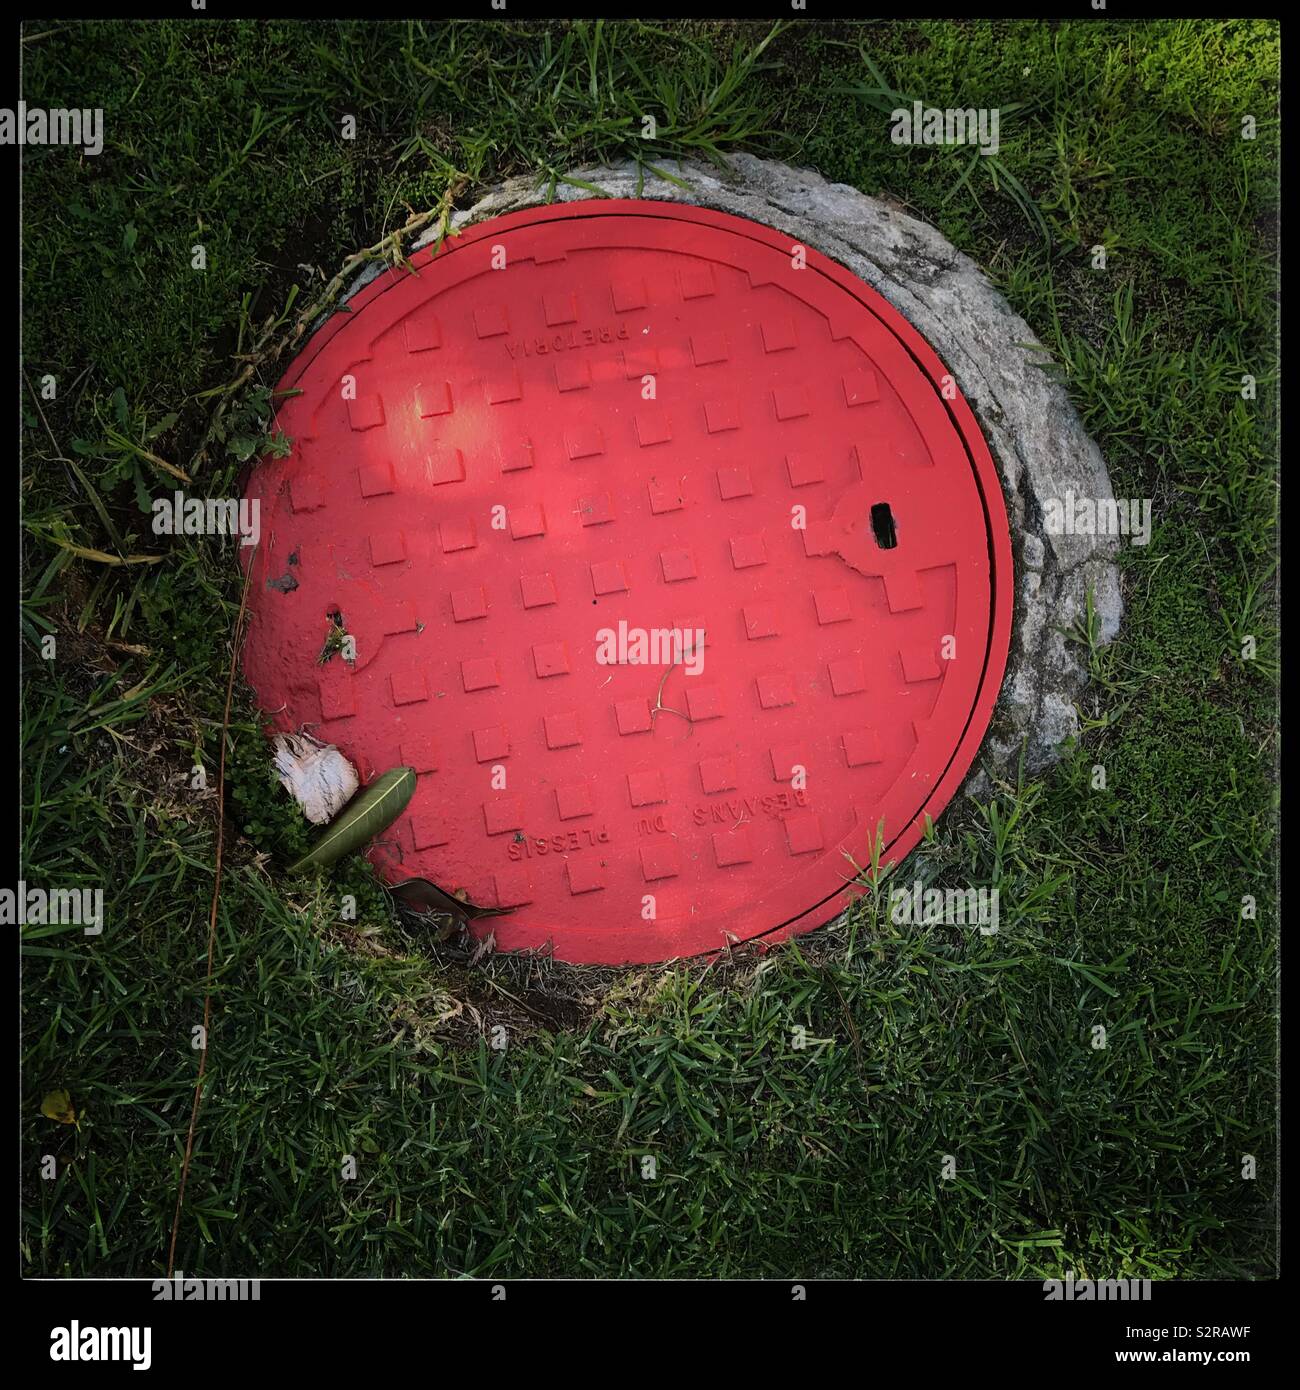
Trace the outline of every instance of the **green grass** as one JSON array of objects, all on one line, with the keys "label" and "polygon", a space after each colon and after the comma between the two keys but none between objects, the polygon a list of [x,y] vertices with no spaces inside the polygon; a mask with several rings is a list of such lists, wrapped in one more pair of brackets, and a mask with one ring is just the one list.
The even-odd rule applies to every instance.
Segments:
[{"label": "green grass", "polygon": [[[1080,746],[1049,775],[947,813],[919,861],[935,881],[999,887],[1004,916],[998,937],[898,927],[868,898],[845,929],[703,970],[584,971],[504,958],[473,964],[401,921],[359,860],[317,885],[282,875],[308,838],[273,781],[253,713],[241,694],[230,736],[227,867],[219,924],[212,1051],[176,1264],[201,1274],[470,1274],[1262,1277],[1275,1270],[1275,347],[1277,27],[1231,23],[883,24],[846,27],[201,24],[55,24],[24,53],[27,103],[105,108],[105,154],[25,150],[25,364],[33,386],[52,373],[59,393],[25,421],[24,871],[28,882],[106,888],[106,934],[37,926],[24,931],[24,1267],[33,1274],[154,1275],[164,1264],[196,1067],[189,1031],[201,1019],[216,799],[190,785],[196,761],[214,784],[237,571],[222,541],[151,536],[147,500],[175,485],[155,460],[190,469],[220,389],[264,327],[353,253],[458,187],[462,205],[495,176],[529,170],[548,182],[583,160],[636,156],[655,166],[747,148],[790,159],[916,210],[982,263],[1031,325],[1107,456],[1118,495],[1154,498],[1153,543],[1124,555],[1126,622],[1117,644],[1096,650]],[[957,151],[894,147],[870,93],[879,84],[934,105],[1011,107],[996,169]],[[230,491],[248,443],[272,429],[266,397],[248,393],[197,474],[209,496]],[[41,1097],[69,1090],[79,1130],[42,1117]],[[69,545],[162,561],[125,566],[84,560]],[[337,920],[342,893],[358,896],[358,921]],[[209,249],[206,273],[189,268],[196,241]],[[645,110],[659,120],[654,143],[639,138]],[[1258,139],[1239,138],[1241,115],[1257,116]]]}]

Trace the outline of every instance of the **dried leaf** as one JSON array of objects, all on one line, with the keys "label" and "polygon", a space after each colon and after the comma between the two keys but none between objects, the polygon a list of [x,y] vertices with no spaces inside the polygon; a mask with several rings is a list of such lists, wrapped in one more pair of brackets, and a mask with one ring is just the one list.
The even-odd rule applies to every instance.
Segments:
[{"label": "dried leaf", "polygon": [[162,555],[136,555],[124,557],[115,556],[94,548],[80,546],[58,537],[52,537],[56,544],[83,559],[114,566],[160,563],[166,557]]},{"label": "dried leaf", "polygon": [[42,1101],[41,1110],[44,1116],[63,1124],[76,1124],[77,1115],[69,1093],[65,1090],[55,1090],[47,1094]]}]

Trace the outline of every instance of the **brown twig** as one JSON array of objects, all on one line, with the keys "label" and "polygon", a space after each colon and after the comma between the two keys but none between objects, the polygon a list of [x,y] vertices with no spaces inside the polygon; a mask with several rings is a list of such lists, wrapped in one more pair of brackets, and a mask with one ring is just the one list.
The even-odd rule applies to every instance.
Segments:
[{"label": "brown twig", "polygon": [[210,909],[203,1023],[203,1039],[168,1254],[166,1276],[171,1279],[174,1267],[175,1253],[207,1062],[212,1008],[212,984],[214,965],[216,928],[222,875],[224,838],[224,781],[227,743],[236,667],[247,604],[248,591],[257,551],[254,544],[244,577],[233,638],[221,732],[217,786],[217,816],[213,889]]},{"label": "brown twig", "polygon": [[662,698],[663,692],[668,678],[679,663],[675,662],[665,670],[660,681],[655,703],[650,709],[652,725],[657,714],[663,712],[673,714],[686,720],[691,726],[691,733],[693,734],[693,720],[687,712],[662,704]]}]

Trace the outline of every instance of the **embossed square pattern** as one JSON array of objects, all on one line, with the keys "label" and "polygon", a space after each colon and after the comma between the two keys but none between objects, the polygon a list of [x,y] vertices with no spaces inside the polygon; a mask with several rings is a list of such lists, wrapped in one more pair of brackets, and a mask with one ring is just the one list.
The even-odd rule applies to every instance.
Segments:
[{"label": "embossed square pattern", "polygon": [[[253,555],[245,671],[273,730],[305,728],[340,747],[368,776],[405,763],[418,774],[411,806],[368,852],[388,882],[420,876],[503,913],[474,923],[503,949],[542,949],[574,962],[641,962],[717,951],[744,940],[776,941],[824,922],[852,901],[854,866],[901,860],[958,787],[979,746],[1004,669],[1013,589],[1006,513],[995,468],[969,409],[925,340],[871,289],[836,264],[772,229],[693,206],[603,200],[531,209],[481,224],[412,259],[418,274],[383,275],[317,332],[283,380],[278,425],[293,443],[288,457],[261,461],[247,487],[262,504],[262,542]],[[352,643],[320,660],[337,618]]]}]

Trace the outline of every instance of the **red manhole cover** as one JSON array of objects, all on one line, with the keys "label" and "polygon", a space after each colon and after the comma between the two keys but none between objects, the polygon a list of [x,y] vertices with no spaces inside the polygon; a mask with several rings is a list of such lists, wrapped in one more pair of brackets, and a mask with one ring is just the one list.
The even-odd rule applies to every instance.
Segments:
[{"label": "red manhole cover", "polygon": [[[480,225],[374,283],[317,333],[281,385],[301,391],[279,412],[292,454],[260,465],[248,489],[262,504],[245,672],[276,729],[303,727],[342,748],[365,779],[402,763],[419,773],[409,810],[370,853],[389,882],[418,877],[510,913],[480,922],[504,949],[547,947],[567,961],[620,963],[666,959],[810,929],[843,909],[882,825],[881,862],[900,861],[957,788],[977,749],[1001,683],[1009,637],[1012,581],[1008,524],[995,468],[970,410],[925,342],[881,297],[839,266],[766,227],[708,210],[642,202],[600,201],[528,210]],[[336,613],[356,655],[320,661]]]}]

